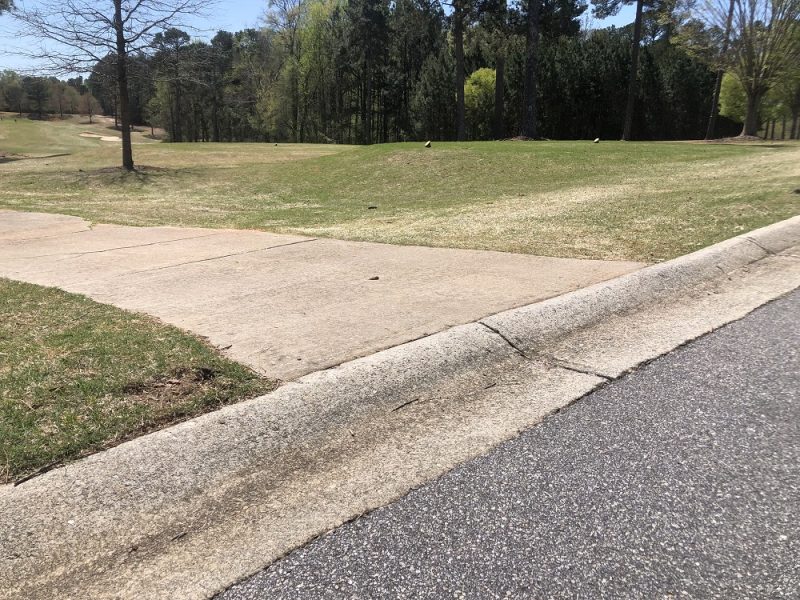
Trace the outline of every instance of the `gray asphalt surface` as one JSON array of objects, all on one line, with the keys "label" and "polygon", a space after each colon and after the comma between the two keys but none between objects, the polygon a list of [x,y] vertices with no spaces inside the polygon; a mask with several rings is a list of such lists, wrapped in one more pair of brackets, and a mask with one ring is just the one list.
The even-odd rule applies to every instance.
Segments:
[{"label": "gray asphalt surface", "polygon": [[796,291],[741,320],[684,347],[591,394],[488,455],[461,466],[385,508],[379,509],[322,537],[222,595],[225,600],[305,598],[800,598],[800,292]]}]

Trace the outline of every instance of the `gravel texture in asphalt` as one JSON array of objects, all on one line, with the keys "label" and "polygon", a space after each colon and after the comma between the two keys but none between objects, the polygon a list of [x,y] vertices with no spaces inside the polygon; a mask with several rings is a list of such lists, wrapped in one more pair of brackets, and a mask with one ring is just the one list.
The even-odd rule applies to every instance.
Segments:
[{"label": "gravel texture in asphalt", "polygon": [[309,598],[800,598],[800,290],[673,352],[587,396],[484,457],[469,462],[389,505],[343,526],[285,557],[254,577],[220,595],[224,600]]}]

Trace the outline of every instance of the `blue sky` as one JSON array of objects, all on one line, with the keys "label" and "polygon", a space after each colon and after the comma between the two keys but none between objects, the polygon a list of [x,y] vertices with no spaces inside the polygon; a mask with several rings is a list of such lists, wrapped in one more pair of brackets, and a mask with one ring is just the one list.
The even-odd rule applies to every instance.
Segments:
[{"label": "blue sky", "polygon": [[[219,0],[209,11],[209,16],[195,19],[191,24],[197,30],[196,37],[209,38],[218,30],[236,31],[250,27],[258,27],[267,5],[266,0]],[[21,43],[15,35],[16,31],[15,25],[12,19],[5,15],[0,17],[0,70],[7,68],[16,69],[25,69],[35,67],[21,57],[7,55],[3,50],[12,50],[20,47]],[[605,27],[613,24],[619,26],[628,24],[634,20],[635,5],[628,5],[623,8],[619,15],[602,21],[593,21],[593,27]],[[17,0],[29,6],[36,4],[35,0]]]}]

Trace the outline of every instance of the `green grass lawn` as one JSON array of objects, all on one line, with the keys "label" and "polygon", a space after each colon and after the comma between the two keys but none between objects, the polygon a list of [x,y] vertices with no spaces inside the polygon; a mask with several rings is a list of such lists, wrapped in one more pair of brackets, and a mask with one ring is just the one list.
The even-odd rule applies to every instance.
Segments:
[{"label": "green grass lawn", "polygon": [[[148,138],[145,132],[134,133],[134,154],[141,171],[129,175],[119,170],[119,142],[100,138],[119,136],[107,118],[91,125],[78,118],[40,122],[5,114],[0,122],[0,208],[65,213],[107,223],[248,228],[356,240],[496,250],[558,256],[659,261],[800,213],[800,143],[757,144],[533,142],[434,143],[430,150],[417,143],[362,147],[291,144],[164,144]],[[52,289],[0,280],[0,483],[18,479],[48,466],[87,454],[158,427],[273,388],[275,384],[224,358],[201,340],[151,319]]]},{"label": "green grass lawn", "polygon": [[275,384],[226,359],[200,339],[150,318],[91,301],[84,297],[52,289],[0,279],[0,483],[15,481],[48,466],[70,460],[168,424],[273,389]]},{"label": "green grass lawn", "polygon": [[6,117],[0,123],[0,151],[10,154],[0,165],[0,207],[71,214],[102,222],[142,225],[160,224],[246,228],[357,240],[484,249],[570,257],[623,258],[650,261],[667,259],[800,212],[800,195],[792,193],[800,184],[800,143],[759,144],[534,142],[434,143],[430,150],[415,142],[364,147],[288,144],[163,144],[135,134],[135,159],[144,172],[126,176],[113,167],[119,163],[118,144],[79,136],[83,131],[115,135],[105,124],[92,127],[73,120],[41,122]]}]

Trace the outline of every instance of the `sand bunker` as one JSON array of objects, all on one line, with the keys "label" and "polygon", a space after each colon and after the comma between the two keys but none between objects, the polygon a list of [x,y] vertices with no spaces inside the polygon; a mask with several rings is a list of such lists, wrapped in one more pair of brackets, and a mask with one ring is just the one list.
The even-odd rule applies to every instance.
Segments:
[{"label": "sand bunker", "polygon": [[83,132],[78,135],[84,138],[98,139],[104,142],[120,142],[122,138],[114,136],[103,136],[99,134],[91,132]]}]

